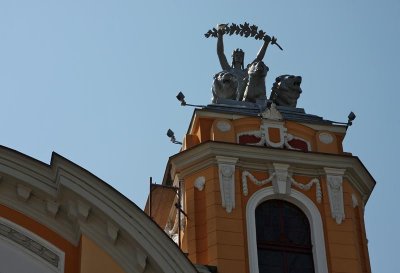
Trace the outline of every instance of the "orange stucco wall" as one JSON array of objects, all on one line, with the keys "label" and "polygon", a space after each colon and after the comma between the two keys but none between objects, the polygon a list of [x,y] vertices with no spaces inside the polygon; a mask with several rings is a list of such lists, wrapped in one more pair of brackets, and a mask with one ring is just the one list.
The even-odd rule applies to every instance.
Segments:
[{"label": "orange stucco wall", "polygon": [[[246,220],[245,209],[248,201],[252,194],[264,187],[271,187],[271,185],[258,186],[249,181],[248,186],[249,193],[247,197],[243,195],[241,187],[241,170],[237,168],[235,178],[236,182],[235,194],[236,206],[230,214],[222,206],[217,166],[211,166],[201,171],[185,177],[186,207],[188,218],[184,239],[186,240],[187,252],[192,262],[218,266],[218,273],[239,273],[248,272],[248,258]],[[355,273],[370,272],[368,253],[365,234],[362,209],[358,207],[353,208],[351,195],[356,192],[345,179],[343,183],[345,212],[346,218],[340,225],[336,223],[331,214],[326,182],[323,177],[319,177],[323,196],[321,203],[316,202],[316,188],[314,187],[307,191],[299,190],[314,202],[320,212],[323,223],[324,229],[328,268],[331,273],[347,272]],[[197,190],[192,183],[198,176],[204,176],[206,180],[206,185],[202,192]],[[266,171],[253,171],[251,172],[259,181],[268,178]],[[306,183],[315,177],[300,176],[296,175],[292,178],[301,183]]]},{"label": "orange stucco wall", "polygon": [[79,272],[79,258],[80,251],[79,246],[75,246],[70,243],[55,232],[49,229],[43,225],[37,222],[25,215],[21,213],[10,208],[0,204],[0,216],[9,220],[21,226],[44,239],[52,244],[61,250],[65,252],[65,273],[74,273]]},{"label": "orange stucco wall", "polygon": [[[232,119],[213,118],[208,116],[206,117],[197,117],[193,123],[194,125],[190,132],[186,135],[184,140],[185,144],[183,150],[188,149],[196,145],[209,140],[231,143],[237,143],[237,135],[245,133],[252,133],[260,131],[261,122],[261,118],[247,117]],[[297,138],[307,142],[311,147],[311,151],[316,152],[336,154],[342,154],[343,152],[342,142],[344,137],[343,133],[330,132],[323,130],[321,131],[315,130],[305,125],[290,121],[284,121],[280,123],[287,131],[287,133]],[[285,136],[274,126],[270,128],[268,134],[269,138],[272,143],[278,143]],[[233,127],[227,131],[220,131],[216,125],[217,121],[224,121]],[[321,141],[320,134],[328,134],[331,138],[331,142],[325,143]]]},{"label": "orange stucco wall", "polygon": [[[235,173],[235,207],[230,214],[222,206],[218,169],[216,164],[185,176],[185,208],[188,216],[183,238],[183,251],[187,252],[190,260],[194,263],[204,264],[217,266],[219,273],[241,273],[249,271],[247,241],[247,232],[256,232],[246,230],[246,214],[245,209],[250,196],[264,187],[271,187],[271,184],[260,186],[248,181],[248,195],[244,197],[241,184],[242,167],[236,166]],[[322,202],[318,203],[316,199],[316,186],[306,191],[297,189],[313,201],[320,213],[323,224],[328,269],[330,273],[370,273],[369,259],[363,217],[363,210],[359,206],[354,208],[352,204],[352,194],[356,195],[361,206],[361,199],[357,190],[353,188],[347,180],[343,180],[343,194],[346,218],[341,224],[337,224],[331,213],[326,177],[322,175],[317,177],[320,182],[322,193]],[[225,119],[208,115],[204,117],[200,115],[195,118],[192,129],[188,136],[190,145],[185,145],[183,149],[190,148],[200,143],[211,140],[220,142],[237,143],[239,134],[254,134],[260,132],[262,123],[261,118],[251,117],[234,117]],[[317,130],[303,124],[289,121],[268,121],[271,125],[268,130],[269,140],[273,143],[282,143],[284,132],[308,144],[312,152],[336,154],[343,154],[342,142],[344,138],[344,133],[337,133],[341,129],[330,130],[326,127],[315,127],[325,129]],[[268,172],[254,169],[250,171],[259,181],[268,178]],[[204,189],[200,192],[194,185],[194,181],[200,176],[204,176],[206,181]],[[304,185],[316,177],[293,175],[294,179]]]}]

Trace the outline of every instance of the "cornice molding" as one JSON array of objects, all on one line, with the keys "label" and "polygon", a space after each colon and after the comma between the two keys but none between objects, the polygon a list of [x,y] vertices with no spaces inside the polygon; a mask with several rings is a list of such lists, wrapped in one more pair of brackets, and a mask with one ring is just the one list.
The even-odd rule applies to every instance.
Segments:
[{"label": "cornice molding", "polygon": [[[375,181],[358,157],[346,155],[339,155],[278,149],[218,142],[209,141],[200,144],[190,149],[170,157],[169,162],[172,166],[173,173],[180,173],[184,176],[193,172],[212,165],[217,165],[215,158],[217,156],[222,156],[238,158],[237,167],[266,166],[270,169],[272,168],[272,162],[276,163],[289,164],[293,169],[293,173],[298,173],[304,175],[317,176],[315,175],[325,176],[324,168],[345,169],[344,177],[362,194],[364,202],[367,201],[376,183]],[[265,167],[261,168],[265,172]]]},{"label": "cornice molding", "polygon": [[[252,115],[235,114],[229,113],[225,113],[217,111],[213,111],[209,109],[195,109],[189,126],[188,132],[195,128],[198,118],[211,118],[215,119],[219,118],[224,119],[235,120],[245,118],[257,118],[256,116]],[[327,125],[308,123],[303,122],[299,122],[299,124],[309,127],[315,130],[322,131],[329,131],[329,132],[345,134],[346,132],[346,126],[340,125]]]},{"label": "cornice molding", "polygon": [[[53,153],[50,165],[45,164],[11,149],[0,146],[0,176],[4,178],[0,184],[0,203],[24,214],[52,230],[73,244],[78,245],[81,234],[89,237],[101,247],[127,272],[142,272],[147,268],[152,271],[169,273],[180,272],[196,272],[195,268],[180,250],[160,228],[138,207],[115,189],[86,170],[57,154]],[[133,255],[137,259],[132,259]]]}]

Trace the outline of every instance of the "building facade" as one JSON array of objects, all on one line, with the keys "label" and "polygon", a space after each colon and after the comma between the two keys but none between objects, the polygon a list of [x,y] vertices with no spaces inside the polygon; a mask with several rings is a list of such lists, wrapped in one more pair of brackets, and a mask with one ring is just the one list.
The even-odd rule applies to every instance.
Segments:
[{"label": "building facade", "polygon": [[[347,272],[351,273],[371,272],[364,223],[364,207],[375,185],[375,181],[357,157],[343,150],[342,143],[350,124],[336,123],[314,115],[306,114],[303,109],[268,104],[262,109],[255,104],[225,101],[195,110],[180,152],[169,159],[163,182],[164,186],[180,187],[182,213],[177,209],[176,200],[162,203],[164,208],[153,211],[154,215],[168,215],[168,219],[157,221],[175,240],[193,263],[210,266],[207,272],[216,271],[220,273],[304,272],[326,273]],[[157,199],[152,204],[157,204]]]},{"label": "building facade", "polygon": [[119,192],[89,172],[54,152],[50,166],[11,149],[0,147],[0,272],[11,273],[35,273],[60,272],[71,273],[114,273],[133,272],[137,273],[180,272],[197,272],[193,265],[170,238],[139,208]]}]

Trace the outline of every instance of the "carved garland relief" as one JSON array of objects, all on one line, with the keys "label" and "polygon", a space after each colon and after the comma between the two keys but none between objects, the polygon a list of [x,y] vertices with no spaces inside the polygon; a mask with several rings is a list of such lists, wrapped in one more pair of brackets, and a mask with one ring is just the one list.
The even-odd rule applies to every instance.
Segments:
[{"label": "carved garland relief", "polygon": [[256,179],[249,171],[242,171],[242,188],[244,196],[248,196],[248,191],[247,178],[256,185],[261,186],[272,182],[273,187],[275,194],[285,194],[290,195],[290,190],[292,186],[294,186],[302,190],[309,191],[314,184],[316,187],[316,199],[319,204],[322,200],[322,194],[320,182],[317,178],[310,179],[312,180],[306,184],[301,183],[296,181],[288,172],[289,164],[282,164],[274,163],[273,165],[275,170],[267,179],[261,180]]},{"label": "carved garland relief", "polygon": [[[242,171],[242,189],[244,197],[248,195],[248,186],[247,181],[248,179],[256,185],[260,186],[272,183],[273,189],[276,194],[281,194],[290,195],[293,186],[301,190],[309,191],[314,184],[316,188],[316,201],[321,204],[322,198],[322,192],[319,179],[315,178],[311,179],[308,183],[304,184],[297,181],[289,174],[289,164],[273,163],[274,171],[267,179],[261,180],[256,179],[249,171]],[[217,158],[219,169],[219,179],[222,205],[229,214],[235,207],[235,165],[238,159],[236,158],[217,156]],[[327,176],[327,186],[332,218],[334,218],[337,224],[340,224],[345,218],[343,196],[343,175],[345,170],[343,169],[324,168]],[[355,199],[353,196],[353,206],[357,206],[356,205]]]}]

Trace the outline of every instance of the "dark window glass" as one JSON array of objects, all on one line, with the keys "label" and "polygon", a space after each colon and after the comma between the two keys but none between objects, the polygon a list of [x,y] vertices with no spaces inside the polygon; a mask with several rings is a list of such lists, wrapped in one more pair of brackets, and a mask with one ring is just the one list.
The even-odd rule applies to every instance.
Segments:
[{"label": "dark window glass", "polygon": [[259,273],[314,273],[309,221],[304,213],[296,206],[288,202],[281,200],[269,200],[259,205],[256,209],[256,230],[258,253]]}]

